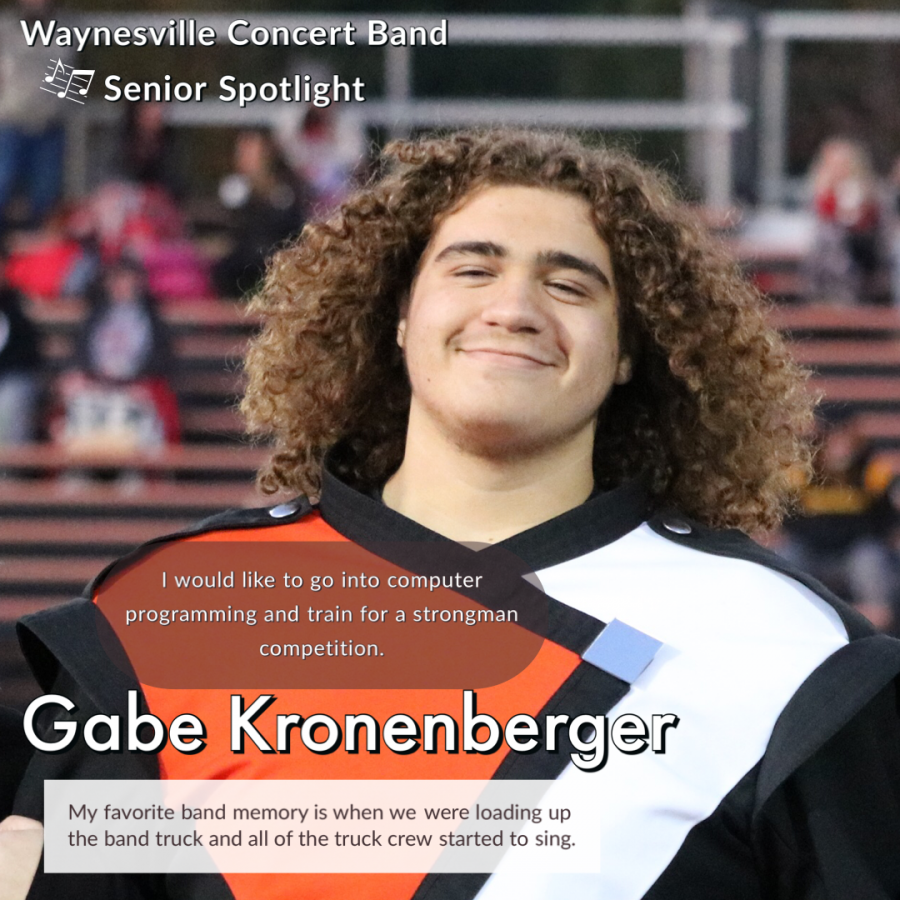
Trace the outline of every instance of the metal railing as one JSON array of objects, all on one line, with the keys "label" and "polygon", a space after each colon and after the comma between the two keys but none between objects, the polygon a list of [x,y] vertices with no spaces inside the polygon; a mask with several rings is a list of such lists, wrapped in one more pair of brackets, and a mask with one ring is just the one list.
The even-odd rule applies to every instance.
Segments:
[{"label": "metal railing", "polygon": [[900,42],[900,13],[786,13],[771,13],[761,17],[762,52],[761,69],[761,108],[759,132],[760,150],[760,195],[764,201],[773,205],[783,203],[787,196],[786,159],[790,65],[790,45],[799,42]]},{"label": "metal railing", "polygon": [[[384,48],[384,96],[356,105],[362,121],[395,133],[418,127],[446,127],[483,124],[520,124],[616,130],[673,130],[701,135],[703,195],[709,207],[726,208],[732,201],[733,164],[731,135],[748,124],[748,111],[732,99],[733,51],[747,40],[747,29],[742,22],[701,17],[622,17],[449,15],[448,42],[451,46],[668,46],[698,49],[704,53],[707,84],[701,100],[661,101],[651,99],[636,101],[453,99],[421,99],[414,96],[412,72],[414,46]],[[433,27],[440,24],[440,17],[429,15],[323,14],[239,13],[228,14],[182,13],[159,14],[125,13],[80,14],[69,17],[66,23],[81,26],[165,26],[170,19],[195,18],[200,26],[213,26],[220,41],[233,20],[246,17],[253,26],[295,28],[305,26],[339,27],[349,20],[357,24],[380,18],[392,25]],[[278,104],[255,103],[242,110],[227,102],[209,99],[201,103],[171,103],[168,120],[181,125],[250,126],[272,123]],[[73,116],[70,132],[70,185],[77,194],[86,188],[89,122],[115,117],[116,107],[104,102],[88,103],[86,116]],[[362,27],[353,38],[362,45],[369,41]]]}]

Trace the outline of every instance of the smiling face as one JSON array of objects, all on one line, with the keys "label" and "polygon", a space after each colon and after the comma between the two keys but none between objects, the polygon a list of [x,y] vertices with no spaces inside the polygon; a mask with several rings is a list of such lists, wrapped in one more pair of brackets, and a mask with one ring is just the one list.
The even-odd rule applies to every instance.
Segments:
[{"label": "smiling face", "polygon": [[598,409],[614,384],[628,381],[631,361],[620,352],[617,296],[609,249],[594,228],[587,202],[578,196],[541,188],[495,185],[475,192],[441,222],[423,256],[398,333],[412,387],[410,430],[427,423],[456,445],[482,454],[530,454],[574,440],[592,441]]}]

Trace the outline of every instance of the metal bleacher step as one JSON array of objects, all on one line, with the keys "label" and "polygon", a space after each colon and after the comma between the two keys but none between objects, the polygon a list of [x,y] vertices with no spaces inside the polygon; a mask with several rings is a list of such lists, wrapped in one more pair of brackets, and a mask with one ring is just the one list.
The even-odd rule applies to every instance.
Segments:
[{"label": "metal bleacher step", "polygon": [[55,594],[38,594],[34,595],[4,595],[3,601],[0,605],[0,624],[13,623],[23,616],[54,606],[71,598]]},{"label": "metal bleacher step", "polygon": [[[226,365],[236,367],[243,358],[247,344],[247,338],[211,333],[213,334],[197,334],[175,335],[173,342],[173,350],[182,367],[193,368],[202,368],[212,364],[220,368]],[[43,345],[44,353],[47,358],[56,362],[69,360],[74,353],[74,335],[55,333],[47,336]]]},{"label": "metal bleacher step", "polygon": [[795,300],[805,296],[808,292],[807,280],[799,273],[794,271],[776,271],[769,270],[753,272],[750,276],[751,280],[760,291],[768,295],[784,299],[790,299]]},{"label": "metal bleacher step", "polygon": [[244,386],[244,377],[239,371],[223,369],[207,371],[208,370],[184,371],[177,373],[173,379],[175,389],[182,404],[205,403],[216,402],[220,404],[232,402],[242,395]]},{"label": "metal bleacher step", "polygon": [[857,373],[865,371],[888,373],[895,369],[900,374],[900,340],[894,338],[884,339],[868,339],[844,340],[811,339],[794,342],[791,347],[792,354],[798,363],[824,373]]},{"label": "metal bleacher step", "polygon": [[856,433],[870,445],[878,449],[891,448],[900,449],[900,411],[889,411],[887,412],[865,412],[857,414],[853,420],[853,426]]},{"label": "metal bleacher step", "polygon": [[76,451],[53,443],[0,447],[0,471],[22,470],[41,471],[49,474],[60,471],[102,469],[107,468],[171,474],[205,472],[215,475],[245,474],[249,478],[263,465],[269,452],[266,448],[247,445],[226,446],[170,445],[143,452],[127,452],[92,447]]},{"label": "metal bleacher step", "polygon": [[810,388],[823,396],[823,404],[827,407],[840,406],[851,411],[874,410],[878,409],[888,411],[900,409],[900,375],[892,376],[874,376],[855,375],[851,376],[823,376],[815,377],[810,380]]},{"label": "metal bleacher step", "polygon": [[777,306],[769,310],[768,318],[773,327],[789,333],[792,338],[809,337],[825,337],[848,338],[855,336],[868,337],[879,334],[900,336],[900,310],[887,307],[861,306],[849,307],[820,304],[804,304],[795,306]]},{"label": "metal bleacher step", "polygon": [[194,484],[163,481],[149,481],[136,487],[123,487],[117,484],[83,483],[71,484],[57,480],[8,479],[0,480],[0,507],[5,515],[86,517],[101,518],[112,515],[180,519],[199,519],[227,508],[269,505],[273,502],[245,483]]},{"label": "metal bleacher step", "polygon": [[181,416],[181,423],[182,433],[186,441],[208,442],[214,440],[238,441],[244,433],[244,421],[233,405],[227,407],[197,408],[189,408],[182,411]]},{"label": "metal bleacher step", "polygon": [[[245,307],[232,301],[208,299],[187,299],[174,303],[163,303],[159,309],[165,321],[177,332],[189,330],[210,330],[246,332],[258,327],[258,320],[247,315]],[[47,301],[29,302],[27,309],[29,317],[45,331],[63,331],[77,328],[86,315],[86,305],[78,300]]]},{"label": "metal bleacher step", "polygon": [[0,523],[0,555],[40,556],[109,554],[118,556],[151,539],[187,528],[195,520],[189,519],[160,519],[144,518],[136,519],[102,518],[83,520],[55,518],[5,518]]},{"label": "metal bleacher step", "polygon": [[114,556],[56,556],[49,558],[38,558],[0,555],[0,594],[7,595],[27,596],[31,595],[44,597],[55,595],[65,598],[77,596],[88,582],[112,560]]}]

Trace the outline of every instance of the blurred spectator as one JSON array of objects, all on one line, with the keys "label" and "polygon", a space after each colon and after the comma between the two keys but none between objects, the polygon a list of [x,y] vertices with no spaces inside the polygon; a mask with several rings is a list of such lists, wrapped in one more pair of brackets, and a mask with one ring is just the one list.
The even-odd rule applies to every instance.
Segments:
[{"label": "blurred spectator", "polygon": [[124,256],[139,260],[144,265],[151,292],[161,300],[209,297],[212,293],[207,264],[186,236],[184,220],[177,206],[166,190],[158,185],[137,183],[132,181],[110,181],[97,188],[75,212],[70,223],[71,232],[80,240],[88,258],[93,260],[93,270],[86,266],[81,273],[82,279],[93,277],[100,263],[107,264]]},{"label": "blurred spectator", "polygon": [[69,217],[54,216],[40,233],[19,237],[7,268],[9,282],[29,296],[44,299],[84,295],[98,276],[101,266],[126,256],[140,261],[145,270],[151,292],[161,300],[204,299],[213,295],[208,262],[185,235],[184,221],[175,203],[162,186],[123,181],[108,181],[90,194]]},{"label": "blurred spectator", "polygon": [[174,151],[174,133],[165,120],[165,103],[136,102],[126,105],[121,136],[108,176],[78,207],[70,218],[69,232],[80,241],[84,258],[65,285],[69,293],[79,293],[95,278],[100,267],[126,256],[140,261],[144,268],[151,293],[163,301],[206,298],[213,295],[208,262],[188,238],[185,220],[177,202],[181,192],[180,165]]},{"label": "blurred spectator", "polygon": [[91,309],[77,337],[75,358],[76,370],[61,377],[60,391],[65,410],[64,424],[57,431],[57,436],[72,449],[88,452],[93,449],[130,451],[151,449],[179,440],[179,428],[177,402],[167,379],[172,369],[171,341],[168,329],[156,310],[154,300],[147,290],[144,270],[138,263],[123,259],[106,267],[98,288],[91,297]]},{"label": "blurred spectator", "polygon": [[150,376],[165,376],[170,368],[170,342],[167,328],[155,309],[155,303],[147,289],[144,271],[140,265],[125,257],[105,268],[100,286],[91,298],[92,307],[77,340],[76,359],[80,369],[98,381],[114,384],[128,383]]},{"label": "blurred spectator", "polygon": [[900,156],[895,160],[888,182],[887,244],[889,249],[891,277],[891,299],[895,308],[900,308]]},{"label": "blurred spectator", "polygon": [[867,460],[865,444],[850,423],[827,430],[816,460],[817,478],[801,491],[799,514],[784,523],[784,542],[778,549],[781,554],[842,595],[849,595],[851,602],[878,627],[885,630],[891,626],[893,618],[892,596],[896,563],[889,548],[889,540],[896,523],[896,514],[888,494],[892,473],[888,466]]},{"label": "blurred spectator", "polygon": [[58,212],[50,217],[42,230],[36,232],[18,233],[15,237],[6,267],[6,281],[31,299],[52,300],[73,295],[81,296],[86,288],[88,280],[96,270],[96,264],[85,253],[83,246],[68,233],[64,216]]},{"label": "blurred spectator", "polygon": [[836,138],[828,141],[821,148],[810,173],[811,198],[816,218],[816,232],[812,249],[805,265],[812,300],[850,305],[860,302],[871,288],[870,283],[879,263],[878,252],[879,202],[877,182],[866,149],[860,144],[850,140]]},{"label": "blurred spectator", "polygon": [[125,180],[163,188],[169,196],[177,199],[183,196],[183,184],[180,177],[182,165],[176,154],[176,136],[173,128],[165,122],[165,104],[158,102],[133,102],[126,106],[121,151],[122,175]]},{"label": "blurred spectator", "polygon": [[34,440],[36,435],[41,384],[41,360],[37,330],[23,311],[19,292],[5,283],[0,283],[0,445],[19,444]]},{"label": "blurred spectator", "polygon": [[271,138],[266,132],[254,130],[239,133],[235,145],[234,172],[222,180],[219,191],[220,200],[231,215],[231,249],[214,267],[214,276],[217,289],[222,296],[239,296],[254,286],[262,276],[266,258],[277,245],[300,230],[305,218],[306,201],[304,184],[295,178],[284,162]]},{"label": "blurred spectator", "polygon": [[334,106],[319,108],[307,104],[299,118],[293,112],[283,119],[276,131],[276,141],[295,176],[309,186],[311,207],[319,216],[338,207],[353,188],[356,177],[363,174],[367,161],[365,134],[356,115]]},{"label": "blurred spectator", "polygon": [[25,224],[33,227],[42,224],[60,198],[62,185],[64,140],[63,117],[67,100],[58,98],[53,91],[43,90],[51,56],[67,66],[74,61],[73,49],[54,46],[51,51],[38,42],[30,48],[24,40],[20,20],[24,19],[31,23],[52,18],[51,0],[18,0],[14,8],[5,11],[0,18],[0,227],[6,228],[9,203],[18,189],[23,189],[28,202],[28,217]]}]

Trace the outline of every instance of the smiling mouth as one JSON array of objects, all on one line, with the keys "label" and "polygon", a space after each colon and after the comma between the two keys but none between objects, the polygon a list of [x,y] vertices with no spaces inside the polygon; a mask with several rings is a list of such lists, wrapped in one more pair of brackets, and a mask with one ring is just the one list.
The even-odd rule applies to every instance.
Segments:
[{"label": "smiling mouth", "polygon": [[541,357],[535,356],[526,352],[506,348],[484,347],[473,347],[471,348],[460,348],[460,352],[472,358],[490,361],[517,367],[553,367],[554,363]]}]

